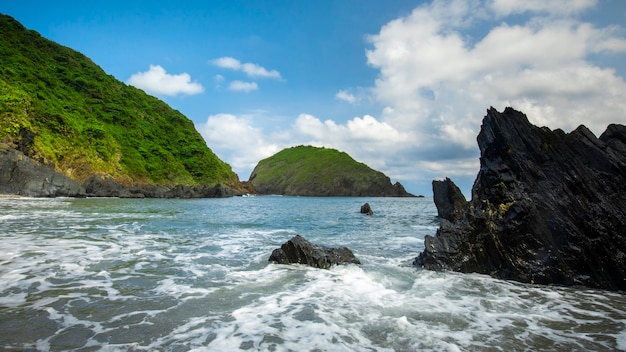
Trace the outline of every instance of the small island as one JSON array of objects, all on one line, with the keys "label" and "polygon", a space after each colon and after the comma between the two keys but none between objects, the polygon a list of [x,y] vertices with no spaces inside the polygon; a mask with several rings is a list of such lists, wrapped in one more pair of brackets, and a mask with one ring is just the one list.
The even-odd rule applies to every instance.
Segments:
[{"label": "small island", "polygon": [[392,184],[390,178],[381,172],[372,169],[368,166],[355,160],[346,153],[330,148],[307,146],[297,146],[284,149],[274,155],[259,162],[250,175],[249,181],[259,194],[269,194],[299,196],[360,196],[383,197],[412,197],[399,182]]}]

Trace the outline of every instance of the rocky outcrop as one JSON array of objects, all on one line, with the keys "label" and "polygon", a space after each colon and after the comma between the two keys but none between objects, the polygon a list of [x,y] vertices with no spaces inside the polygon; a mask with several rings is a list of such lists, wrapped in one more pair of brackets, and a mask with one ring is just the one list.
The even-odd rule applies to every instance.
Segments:
[{"label": "rocky outcrop", "polygon": [[85,190],[79,183],[64,175],[54,170],[54,168],[40,163],[30,158],[20,151],[12,148],[4,147],[0,152],[0,194],[8,194],[32,197],[81,197],[85,196]]},{"label": "rocky outcrop", "polygon": [[351,250],[345,247],[332,248],[313,244],[308,241],[298,234],[285,243],[279,248],[274,250],[270,256],[269,261],[281,264],[305,264],[316,268],[329,269],[332,265],[347,264],[360,264],[360,262],[354,255]]},{"label": "rocky outcrop", "polygon": [[372,216],[374,213],[369,203],[365,203],[365,204],[361,206],[360,211],[360,213]]},{"label": "rocky outcrop", "polygon": [[82,185],[76,181],[56,171],[52,166],[41,163],[29,157],[19,150],[4,146],[0,151],[0,194],[7,194],[34,197],[102,197],[139,198],[219,198],[236,196],[244,194],[241,190],[219,184],[215,186],[205,185],[190,186],[182,185],[169,186],[148,184],[127,186],[110,177],[95,175],[86,180]]},{"label": "rocky outcrop", "polygon": [[439,218],[444,219],[449,221],[453,221],[461,216],[466,206],[467,201],[458,187],[448,178],[443,181],[434,180],[432,184],[434,197],[434,202],[437,208]]},{"label": "rocky outcrop", "polygon": [[437,235],[425,237],[425,248],[414,263],[428,269],[483,273],[499,278],[541,284],[579,285],[614,290],[626,290],[626,126],[611,124],[599,139],[583,125],[570,133],[532,125],[523,113],[507,108],[502,114],[491,107],[484,119],[478,138],[481,167],[473,187],[471,201],[465,203],[451,181],[433,184],[434,194],[441,222]]},{"label": "rocky outcrop", "polygon": [[222,198],[242,195],[241,191],[219,184],[215,186],[205,185],[190,186],[180,185],[170,186],[145,184],[141,185],[126,186],[111,178],[98,175],[94,175],[87,180],[84,184],[85,191],[87,196],[96,197],[144,198],[182,198],[186,199],[195,198]]}]

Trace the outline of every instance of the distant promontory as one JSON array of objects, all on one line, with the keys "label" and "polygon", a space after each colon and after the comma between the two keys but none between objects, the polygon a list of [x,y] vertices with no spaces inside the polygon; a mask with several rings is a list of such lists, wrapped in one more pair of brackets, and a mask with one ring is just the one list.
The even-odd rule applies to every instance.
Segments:
[{"label": "distant promontory", "polygon": [[335,149],[309,146],[297,146],[284,149],[276,154],[259,162],[252,172],[249,181],[259,194],[270,194],[300,196],[369,196],[392,197],[407,197],[414,196],[407,192],[399,182],[392,184],[390,178],[381,172],[374,170],[362,163],[356,161],[346,153]]},{"label": "distant promontory", "polygon": [[10,16],[0,14],[0,162],[0,193],[35,196],[202,197],[231,195],[247,191],[229,165],[218,158],[206,144],[191,120],[162,101],[120,81],[108,74],[83,54],[42,37],[39,33],[27,29]]}]

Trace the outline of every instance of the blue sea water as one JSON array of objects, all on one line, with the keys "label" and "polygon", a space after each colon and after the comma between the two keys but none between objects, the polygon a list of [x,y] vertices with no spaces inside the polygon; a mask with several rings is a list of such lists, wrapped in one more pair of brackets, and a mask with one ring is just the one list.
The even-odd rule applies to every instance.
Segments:
[{"label": "blue sea water", "polygon": [[[53,351],[456,351],[626,350],[626,296],[621,293],[586,289],[529,285],[493,279],[483,275],[425,271],[411,266],[412,259],[423,249],[423,236],[435,234],[439,221],[431,198],[323,198],[262,196],[219,199],[58,199],[0,198],[0,350]],[[326,270],[297,265],[268,264],[269,254],[297,233],[316,244],[350,247],[363,264],[339,266]],[[375,216],[359,214],[360,205],[369,201]]]}]

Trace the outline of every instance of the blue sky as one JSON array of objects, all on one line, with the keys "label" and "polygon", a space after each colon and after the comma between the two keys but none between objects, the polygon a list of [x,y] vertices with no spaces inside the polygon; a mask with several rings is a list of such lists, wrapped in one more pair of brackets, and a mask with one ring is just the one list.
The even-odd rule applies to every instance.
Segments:
[{"label": "blue sky", "polygon": [[108,1],[7,1],[0,3],[0,12],[8,14],[45,37],[84,53],[111,75],[160,98],[192,119],[212,150],[246,181],[256,162],[288,146],[307,144],[337,148],[404,184],[411,193],[431,195],[431,180],[449,176],[468,194],[479,167],[476,137],[487,108],[512,106],[526,113],[533,124],[570,131],[583,123],[599,136],[609,123],[626,123],[626,0],[535,0],[357,1],[353,0],[279,1]]}]

